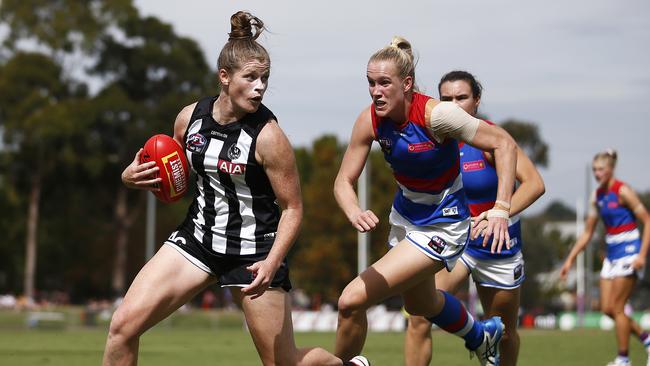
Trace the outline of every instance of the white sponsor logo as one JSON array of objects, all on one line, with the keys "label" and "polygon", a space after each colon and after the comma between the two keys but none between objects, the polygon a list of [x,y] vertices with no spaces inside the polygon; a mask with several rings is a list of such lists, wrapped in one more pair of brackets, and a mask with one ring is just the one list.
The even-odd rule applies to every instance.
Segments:
[{"label": "white sponsor logo", "polygon": [[443,216],[449,216],[458,215],[458,210],[457,206],[452,206],[454,207],[444,208],[443,209]]},{"label": "white sponsor logo", "polygon": [[238,164],[227,161],[220,159],[218,162],[218,169],[223,172],[226,173],[233,175],[239,175],[244,174],[246,169],[246,165],[244,164]]},{"label": "white sponsor logo", "polygon": [[226,139],[228,136],[229,135],[216,131],[212,130],[210,133],[211,135]]}]

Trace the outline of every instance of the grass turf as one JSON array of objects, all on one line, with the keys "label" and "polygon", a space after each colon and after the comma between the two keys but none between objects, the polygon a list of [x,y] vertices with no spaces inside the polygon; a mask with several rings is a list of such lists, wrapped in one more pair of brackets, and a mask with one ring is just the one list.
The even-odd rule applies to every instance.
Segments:
[{"label": "grass turf", "polygon": [[[209,330],[172,329],[163,326],[159,326],[142,336],[140,350],[140,365],[162,366],[167,365],[199,366],[204,365],[260,365],[259,360],[249,335],[245,330],[237,329]],[[73,328],[64,330],[0,330],[0,365],[14,366],[41,365],[53,366],[100,365],[107,330],[100,327],[92,329]],[[521,330],[522,345],[519,364],[527,366],[557,365],[584,366],[604,365],[615,356],[614,333],[595,330],[581,330],[569,332],[532,330]],[[370,359],[374,366],[403,364],[403,333],[370,333],[363,354]],[[456,337],[435,330],[433,334],[433,364],[449,366],[460,365],[477,365],[476,360],[469,360],[467,352]],[[333,349],[334,333],[296,333],[296,339],[299,346],[319,345],[329,350]],[[646,355],[638,341],[631,339],[631,358],[634,365],[646,364]]]}]

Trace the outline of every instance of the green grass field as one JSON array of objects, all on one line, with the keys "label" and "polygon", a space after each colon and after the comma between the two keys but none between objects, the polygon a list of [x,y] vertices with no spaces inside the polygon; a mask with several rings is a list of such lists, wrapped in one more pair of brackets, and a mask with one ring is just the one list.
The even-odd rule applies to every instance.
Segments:
[{"label": "green grass field", "polygon": [[[184,329],[173,329],[159,325],[141,339],[140,365],[160,366],[169,365],[195,366],[210,365],[260,365],[259,360],[249,336],[245,330],[228,328],[223,330],[207,329],[194,330]],[[64,330],[0,330],[0,365],[7,366],[46,365],[51,366],[100,365],[106,333],[105,327],[90,329],[76,328]],[[568,332],[552,331],[522,330],[522,346],[519,364],[523,366],[546,366],[550,365],[591,366],[604,365],[613,358],[615,350],[613,333],[595,330],[588,330]],[[375,366],[403,364],[402,359],[403,333],[371,333],[368,338],[364,352]],[[434,365],[477,365],[476,360],[470,360],[460,341],[455,337],[436,331],[434,335]],[[319,345],[331,350],[333,346],[334,333],[297,333],[298,346]],[[645,354],[638,341],[632,340],[631,357],[634,365],[645,365]]]}]

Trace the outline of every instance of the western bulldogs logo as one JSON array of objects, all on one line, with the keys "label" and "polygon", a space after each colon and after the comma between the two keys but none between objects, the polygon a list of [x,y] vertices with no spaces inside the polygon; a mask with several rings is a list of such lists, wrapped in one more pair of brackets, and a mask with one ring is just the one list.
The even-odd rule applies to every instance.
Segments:
[{"label": "western bulldogs logo", "polygon": [[241,155],[241,149],[236,146],[236,144],[232,144],[234,145],[231,145],[227,152],[227,155],[230,160],[234,160],[238,159]]},{"label": "western bulldogs logo", "polygon": [[430,240],[428,244],[429,247],[437,253],[440,254],[445,250],[446,244],[445,240],[439,237],[434,235]]},{"label": "western bulldogs logo", "polygon": [[378,141],[382,150],[385,154],[390,154],[392,149],[392,142],[390,139],[381,137]]},{"label": "western bulldogs logo", "polygon": [[188,150],[194,153],[201,154],[204,152],[207,146],[207,140],[202,134],[196,133],[189,136],[187,140],[186,147]]}]

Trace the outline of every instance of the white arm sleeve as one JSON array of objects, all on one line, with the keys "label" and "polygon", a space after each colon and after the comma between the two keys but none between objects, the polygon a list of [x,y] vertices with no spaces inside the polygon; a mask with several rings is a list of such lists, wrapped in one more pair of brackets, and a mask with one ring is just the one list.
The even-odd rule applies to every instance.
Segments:
[{"label": "white arm sleeve", "polygon": [[473,140],[481,120],[471,116],[453,102],[440,102],[432,109],[430,118],[429,127],[432,135],[437,142],[441,142],[448,136],[470,143]]}]

